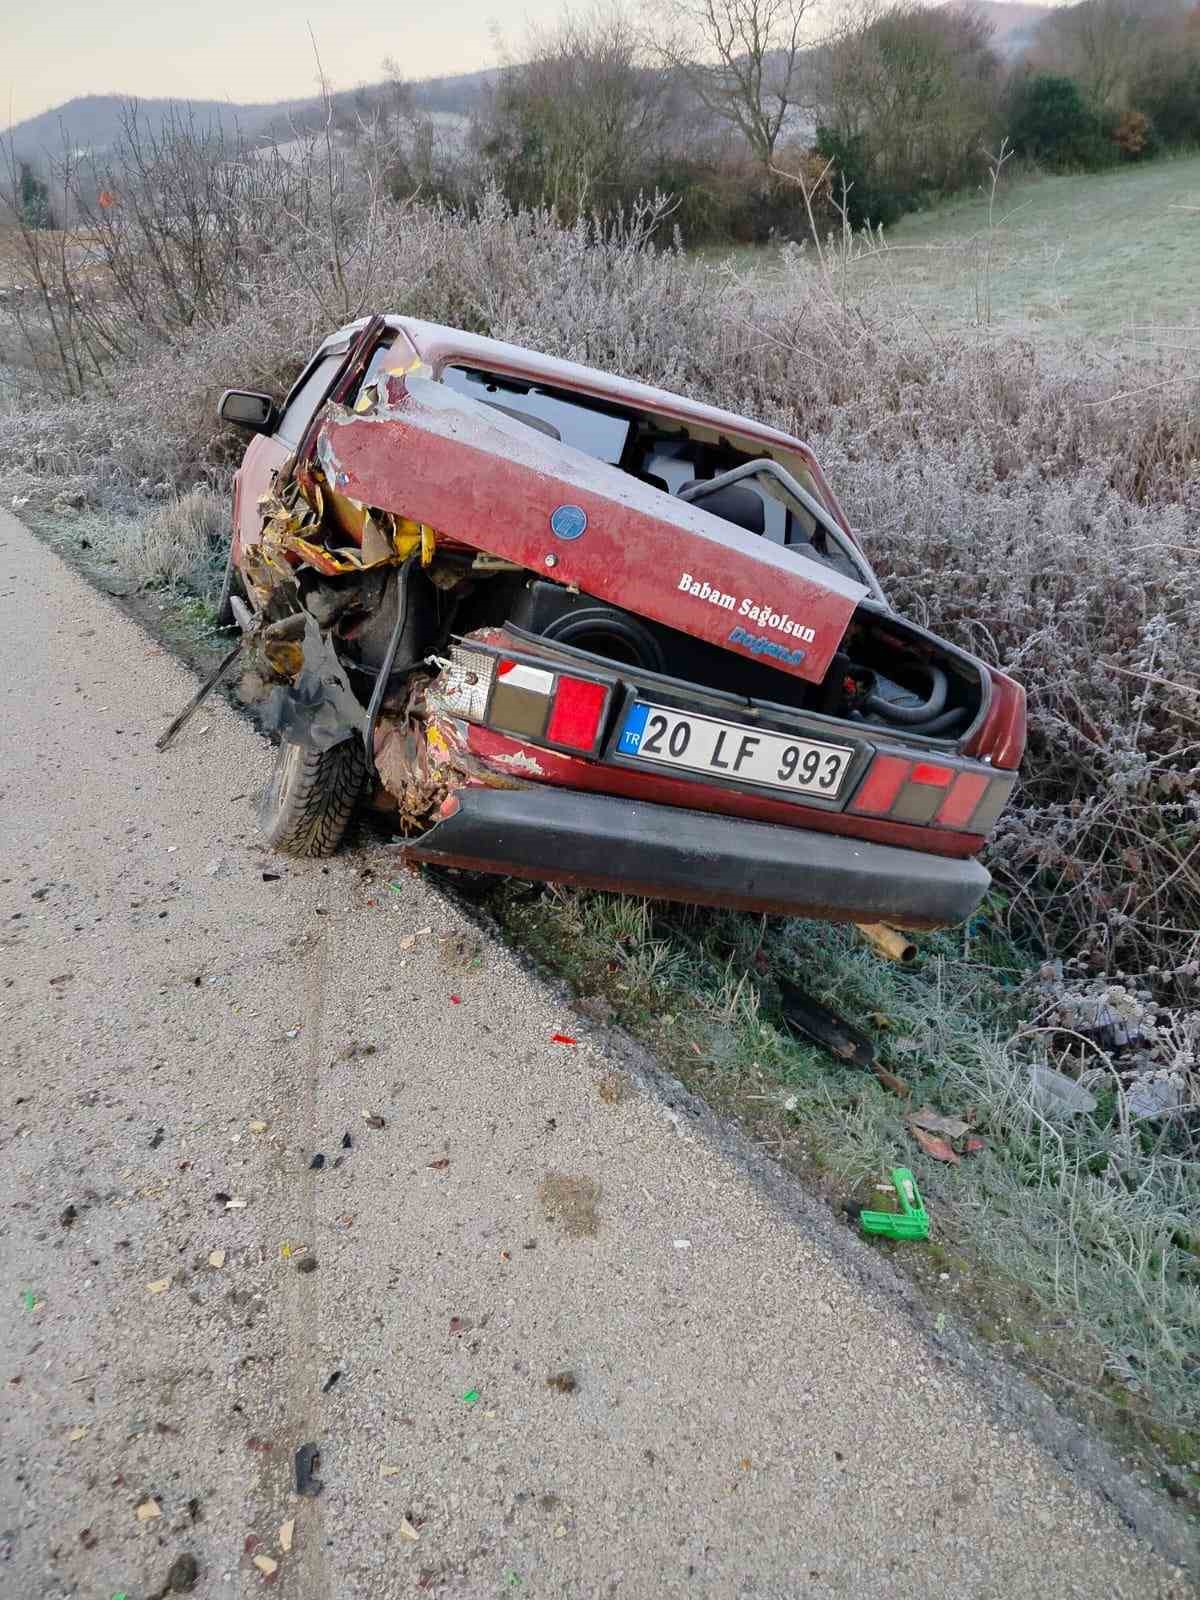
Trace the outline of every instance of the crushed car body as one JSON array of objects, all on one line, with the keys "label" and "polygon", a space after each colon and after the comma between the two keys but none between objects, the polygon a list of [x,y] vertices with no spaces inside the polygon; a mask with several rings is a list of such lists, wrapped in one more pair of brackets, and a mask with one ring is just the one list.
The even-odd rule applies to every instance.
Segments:
[{"label": "crushed car body", "polygon": [[919,928],[949,924],[970,915],[990,883],[977,858],[1014,785],[1025,739],[1024,692],[1009,677],[895,614],[810,451],[787,434],[665,392],[449,328],[393,316],[368,319],[329,336],[281,406],[251,391],[226,391],[220,414],[256,432],[238,475],[225,602],[244,630],[242,691],[282,740],[262,819],[271,844],[292,854],[328,854],[365,793],[393,812],[409,859],[714,905]]}]

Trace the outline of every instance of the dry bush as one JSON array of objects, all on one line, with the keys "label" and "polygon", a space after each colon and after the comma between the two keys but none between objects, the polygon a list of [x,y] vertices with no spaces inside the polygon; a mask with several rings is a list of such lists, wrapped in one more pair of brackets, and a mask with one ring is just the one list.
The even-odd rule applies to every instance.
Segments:
[{"label": "dry bush", "polygon": [[[1011,896],[1014,926],[1036,929],[1048,949],[1085,956],[1093,969],[1175,972],[1198,955],[1200,907],[1200,686],[1193,657],[1200,560],[1194,528],[1200,501],[1200,415],[1189,370],[1125,366],[1107,352],[932,331],[885,287],[861,295],[838,252],[824,270],[803,250],[790,253],[783,282],[745,279],[651,243],[662,232],[665,201],[649,202],[621,225],[561,227],[547,211],[514,212],[492,193],[468,213],[436,205],[385,206],[375,217],[382,245],[355,290],[381,307],[459,325],[696,395],[807,435],[827,465],[898,606],[1015,673],[1029,687],[1032,737],[1021,793],[991,853],[991,864]],[[243,440],[216,425],[212,406],[223,385],[243,382],[279,390],[330,323],[313,278],[331,272],[318,239],[296,255],[272,253],[254,296],[220,324],[201,326],[110,374],[112,396],[52,403],[36,392],[0,437],[0,469],[9,492],[43,503],[62,493],[124,510],[202,483],[222,490]]]}]

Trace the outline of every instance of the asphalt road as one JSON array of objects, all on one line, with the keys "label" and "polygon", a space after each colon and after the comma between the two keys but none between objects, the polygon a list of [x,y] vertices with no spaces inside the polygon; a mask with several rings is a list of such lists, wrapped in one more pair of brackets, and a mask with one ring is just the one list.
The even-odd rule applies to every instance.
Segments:
[{"label": "asphalt road", "polygon": [[[253,798],[270,764],[266,744],[225,705],[205,709],[164,757],[152,741],[195,686],[187,671],[1,513],[0,1027],[4,1107],[0,1169],[4,1422],[0,1461],[0,1592],[6,1597],[159,1597],[179,1556],[196,1560],[195,1595],[377,1600],[398,1595],[708,1597],[1181,1596],[1192,1589],[978,1382],[913,1324],[861,1251],[655,1075],[612,1077],[615,1047],[586,1024],[421,878],[398,872],[383,848],[305,866],[265,857],[254,833]],[[319,1447],[320,1495],[293,1493],[293,1455],[306,1442]]]}]

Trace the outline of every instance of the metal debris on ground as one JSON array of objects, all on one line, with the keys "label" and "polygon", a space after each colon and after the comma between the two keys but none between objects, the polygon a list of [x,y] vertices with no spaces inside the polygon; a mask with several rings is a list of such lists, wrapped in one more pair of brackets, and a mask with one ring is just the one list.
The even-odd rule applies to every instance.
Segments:
[{"label": "metal debris on ground", "polygon": [[859,1220],[864,1232],[897,1240],[927,1240],[930,1233],[930,1220],[912,1172],[908,1168],[898,1167],[891,1170],[891,1177],[901,1210],[897,1213],[862,1210]]},{"label": "metal debris on ground", "polygon": [[323,1484],[316,1474],[320,1466],[320,1450],[314,1442],[301,1445],[296,1451],[294,1461],[294,1477],[296,1493],[303,1496],[315,1497],[320,1494]]}]

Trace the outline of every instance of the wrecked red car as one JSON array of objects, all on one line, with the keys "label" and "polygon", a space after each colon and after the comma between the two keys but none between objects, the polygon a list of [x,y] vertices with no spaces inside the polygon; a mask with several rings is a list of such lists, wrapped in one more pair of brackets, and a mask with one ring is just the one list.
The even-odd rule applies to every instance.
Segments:
[{"label": "wrecked red car", "polygon": [[750,910],[927,928],[970,915],[990,883],[976,857],[1010,795],[1025,742],[1025,694],[1009,677],[894,613],[809,449],[784,433],[663,391],[446,327],[390,315],[355,323],[324,340],[282,404],[253,391],[225,391],[220,416],[255,432],[235,481],[234,530],[222,610],[242,626],[242,690],[282,742],[261,815],[271,845],[298,856],[332,853],[362,798],[393,809],[408,859]]}]

